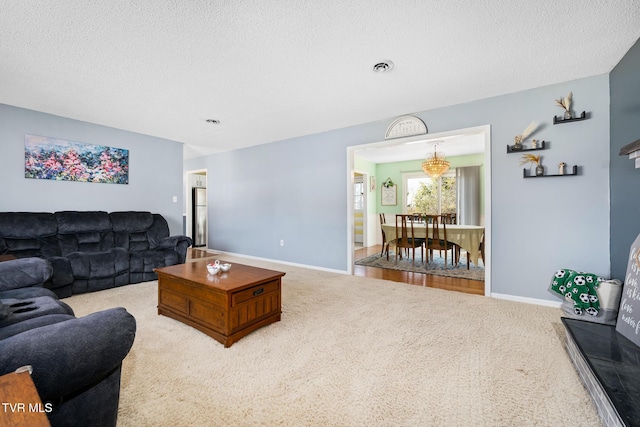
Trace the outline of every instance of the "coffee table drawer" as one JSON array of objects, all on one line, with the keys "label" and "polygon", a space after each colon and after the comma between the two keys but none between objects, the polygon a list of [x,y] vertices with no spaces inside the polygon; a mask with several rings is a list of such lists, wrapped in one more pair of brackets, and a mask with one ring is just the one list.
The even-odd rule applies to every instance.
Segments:
[{"label": "coffee table drawer", "polygon": [[234,333],[252,324],[259,322],[264,319],[269,317],[278,316],[278,320],[281,313],[281,295],[278,287],[275,291],[267,292],[263,292],[254,297],[236,305],[230,309],[230,324],[231,332]]},{"label": "coffee table drawer", "polygon": [[270,292],[278,291],[280,288],[280,280],[275,280],[238,292],[232,294],[232,306],[234,306],[250,300],[254,298],[258,298],[262,295],[266,294]]}]

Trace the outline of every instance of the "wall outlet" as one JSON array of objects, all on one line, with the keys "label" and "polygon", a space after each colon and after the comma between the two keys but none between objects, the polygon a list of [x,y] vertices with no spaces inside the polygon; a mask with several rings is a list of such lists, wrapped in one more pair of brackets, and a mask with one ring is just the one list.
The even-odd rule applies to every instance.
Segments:
[{"label": "wall outlet", "polygon": [[283,247],[285,246],[285,242],[284,239],[281,239],[280,242],[280,246]]},{"label": "wall outlet", "polygon": [[177,203],[178,199],[177,196],[173,196],[172,201],[173,199],[173,203]]}]

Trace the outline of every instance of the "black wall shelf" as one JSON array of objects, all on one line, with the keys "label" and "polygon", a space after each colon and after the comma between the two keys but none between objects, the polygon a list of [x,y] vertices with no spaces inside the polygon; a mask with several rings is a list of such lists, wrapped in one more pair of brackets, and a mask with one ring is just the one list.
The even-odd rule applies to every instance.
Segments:
[{"label": "black wall shelf", "polygon": [[541,145],[535,148],[525,148],[518,150],[514,150],[511,145],[507,145],[507,153],[518,153],[530,151],[542,150],[546,148],[547,148],[546,145],[545,141],[541,141]]},{"label": "black wall shelf", "polygon": [[555,116],[554,117],[553,122],[554,126],[556,124],[560,124],[564,123],[571,122],[579,121],[587,119],[587,115],[585,111],[583,111],[579,117],[569,118],[571,119],[565,119],[561,117]]},{"label": "black wall shelf", "polygon": [[575,165],[572,168],[572,172],[563,174],[549,174],[541,175],[529,174],[527,173],[528,169],[523,169],[523,178],[536,178],[553,177],[557,177],[574,176],[578,175],[577,171],[578,167],[579,166]]}]

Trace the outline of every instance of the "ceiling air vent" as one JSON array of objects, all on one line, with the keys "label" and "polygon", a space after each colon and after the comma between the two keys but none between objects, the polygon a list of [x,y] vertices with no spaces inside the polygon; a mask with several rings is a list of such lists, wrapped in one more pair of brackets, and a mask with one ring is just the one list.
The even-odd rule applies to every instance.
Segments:
[{"label": "ceiling air vent", "polygon": [[378,63],[373,66],[373,71],[377,73],[382,73],[391,71],[394,65],[392,61],[383,61]]}]

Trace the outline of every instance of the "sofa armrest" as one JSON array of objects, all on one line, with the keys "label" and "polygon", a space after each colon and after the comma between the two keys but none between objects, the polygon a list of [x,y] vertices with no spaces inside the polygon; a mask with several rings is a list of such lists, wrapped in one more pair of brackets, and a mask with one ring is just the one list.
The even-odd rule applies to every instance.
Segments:
[{"label": "sofa armrest", "polygon": [[23,258],[4,262],[0,262],[0,291],[36,286],[40,287],[52,276],[52,267],[46,260],[39,258]]},{"label": "sofa armrest", "polygon": [[136,326],[135,318],[123,308],[114,308],[82,317],[29,330],[1,341],[0,362],[0,374],[11,372],[21,366],[29,365],[33,367],[32,377],[43,402],[59,403],[67,396],[100,382],[121,365],[122,361],[129,352],[135,338]]},{"label": "sofa armrest", "polygon": [[56,256],[47,258],[53,269],[53,272],[51,278],[52,287],[55,288],[68,285],[73,283],[74,277],[69,259],[65,257]]},{"label": "sofa armrest", "polygon": [[186,252],[188,248],[192,243],[192,239],[186,236],[179,235],[181,236],[172,236],[161,238],[156,244],[155,248],[163,248],[172,249],[176,251],[179,255],[180,263],[184,263],[186,258]]}]

